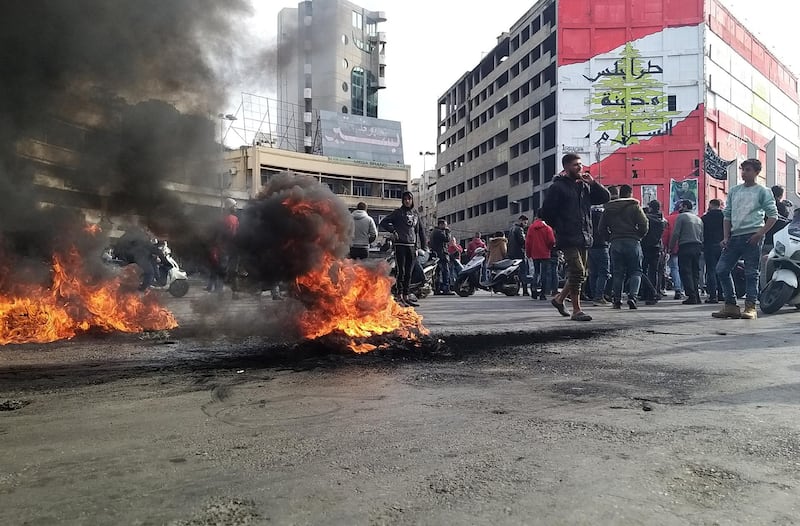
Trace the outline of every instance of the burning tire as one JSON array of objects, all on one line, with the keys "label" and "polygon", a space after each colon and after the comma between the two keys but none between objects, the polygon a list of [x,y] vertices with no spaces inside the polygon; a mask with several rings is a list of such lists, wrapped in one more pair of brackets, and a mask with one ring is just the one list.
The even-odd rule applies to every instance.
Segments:
[{"label": "burning tire", "polygon": [[185,296],[188,292],[189,288],[189,284],[188,280],[184,279],[179,279],[172,282],[168,290],[170,294],[174,297],[179,298]]}]

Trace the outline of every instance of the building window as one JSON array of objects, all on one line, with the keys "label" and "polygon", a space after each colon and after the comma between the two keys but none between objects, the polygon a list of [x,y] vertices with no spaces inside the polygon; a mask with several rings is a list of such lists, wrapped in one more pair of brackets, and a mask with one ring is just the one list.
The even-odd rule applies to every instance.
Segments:
[{"label": "building window", "polygon": [[342,88],[343,92],[347,92],[348,90],[348,84],[345,82],[342,83]]},{"label": "building window", "polygon": [[406,190],[406,186],[401,184],[386,183],[384,187],[384,198],[389,199],[401,199],[402,195]]},{"label": "building window", "polygon": [[363,16],[360,12],[353,11],[352,14],[352,23],[353,27],[359,29],[363,29]]},{"label": "building window", "polygon": [[363,68],[359,67],[355,67],[352,71],[351,76],[351,111],[353,115],[364,116],[365,82],[365,72]]},{"label": "building window", "polygon": [[343,69],[348,70],[349,68],[349,63],[347,59],[343,57],[342,61],[342,65]]},{"label": "building window", "polygon": [[366,31],[368,35],[376,35],[377,33],[377,24],[374,20],[368,19],[367,20],[366,27]]},{"label": "building window", "polygon": [[347,106],[342,106],[342,108],[341,110],[343,114],[348,114],[349,111]]},{"label": "building window", "polygon": [[342,34],[341,38],[342,44],[346,46],[348,43],[348,38],[346,34]]}]

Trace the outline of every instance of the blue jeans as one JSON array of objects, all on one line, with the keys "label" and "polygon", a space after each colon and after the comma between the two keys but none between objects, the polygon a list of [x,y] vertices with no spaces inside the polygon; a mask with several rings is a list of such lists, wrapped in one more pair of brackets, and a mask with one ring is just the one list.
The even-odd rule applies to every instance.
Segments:
[{"label": "blue jeans", "polygon": [[679,269],[678,258],[677,254],[670,254],[668,262],[668,266],[670,270],[670,276],[673,282],[673,288],[674,292],[683,292],[683,287],[680,275]]},{"label": "blue jeans", "polygon": [[540,295],[545,296],[554,292],[557,288],[556,280],[553,275],[554,268],[550,259],[546,259],[542,260],[532,260],[534,277],[531,286],[531,295],[533,295],[538,284],[541,288]]},{"label": "blue jeans", "polygon": [[634,239],[619,239],[611,241],[611,248],[610,252],[613,263],[613,283],[612,298],[615,303],[621,302],[622,291],[625,283],[626,274],[629,278],[628,287],[628,299],[636,301],[641,283],[642,269],[641,265],[642,259],[642,252],[640,242]]},{"label": "blue jeans", "polygon": [[727,248],[723,251],[716,268],[718,278],[723,290],[725,303],[731,305],[737,305],[735,289],[731,273],[740,259],[744,259],[746,294],[746,303],[755,304],[758,297],[759,290],[760,260],[763,240],[755,245],[749,243],[752,233],[743,235],[733,236],[729,240]]},{"label": "blue jeans", "polygon": [[608,246],[600,248],[592,248],[588,250],[589,273],[588,279],[589,281],[589,288],[593,299],[598,300],[602,299],[604,294],[607,283],[610,277],[610,255]]},{"label": "blue jeans", "polygon": [[709,297],[720,299],[724,298],[724,292],[717,276],[716,268],[721,256],[722,250],[719,244],[704,245],[704,254],[706,265],[706,286]]},{"label": "blue jeans", "polygon": [[438,265],[440,274],[439,291],[443,293],[446,293],[450,291],[450,263],[448,254],[439,255],[439,261]]}]

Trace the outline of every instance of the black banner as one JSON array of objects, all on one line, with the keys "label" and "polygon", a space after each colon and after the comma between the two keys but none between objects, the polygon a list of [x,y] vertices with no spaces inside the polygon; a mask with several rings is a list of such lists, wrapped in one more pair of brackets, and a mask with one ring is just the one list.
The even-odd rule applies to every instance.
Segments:
[{"label": "black banner", "polygon": [[704,169],[707,175],[718,180],[728,180],[728,167],[736,161],[727,161],[723,159],[716,154],[711,146],[707,144],[705,148],[704,159]]}]

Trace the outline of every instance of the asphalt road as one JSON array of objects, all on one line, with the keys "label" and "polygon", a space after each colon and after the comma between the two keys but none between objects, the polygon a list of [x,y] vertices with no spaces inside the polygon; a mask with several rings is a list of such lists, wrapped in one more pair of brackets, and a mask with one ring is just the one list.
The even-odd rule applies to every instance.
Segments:
[{"label": "asphalt road", "polygon": [[0,525],[105,524],[241,525],[246,524],[792,524],[800,522],[800,460],[798,314],[793,309],[754,321],[712,320],[709,306],[683,306],[673,301],[635,311],[588,307],[596,321],[584,324],[563,319],[545,302],[480,294],[472,298],[440,297],[425,299],[420,309],[434,336],[422,346],[355,356],[323,353],[312,345],[287,344],[279,314],[291,308],[291,303],[252,299],[215,301],[194,291],[189,298],[168,301],[185,328],[145,337],[96,335],[54,344],[0,348],[0,521]]}]

